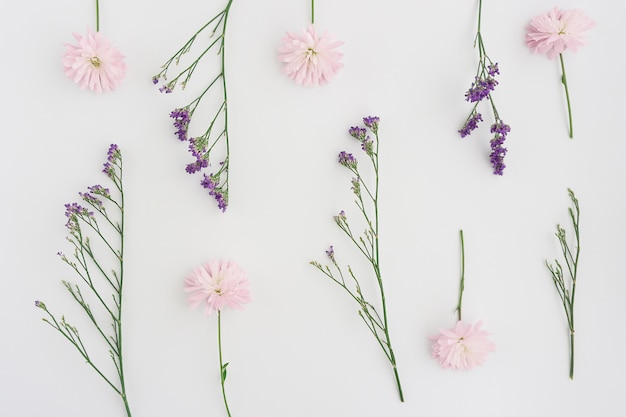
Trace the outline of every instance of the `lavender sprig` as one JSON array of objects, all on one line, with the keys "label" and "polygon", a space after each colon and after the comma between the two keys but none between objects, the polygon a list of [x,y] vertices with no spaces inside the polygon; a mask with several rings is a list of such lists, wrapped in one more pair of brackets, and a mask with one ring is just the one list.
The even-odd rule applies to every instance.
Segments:
[{"label": "lavender sprig", "polygon": [[[69,265],[82,281],[81,286],[64,281],[62,283],[75,302],[79,304],[105,345],[115,366],[117,381],[106,375],[94,361],[76,327],[67,322],[64,316],[59,319],[49,310],[44,302],[36,301],[35,306],[43,310],[48,316],[42,320],[59,332],[76,349],[86,362],[122,399],[128,417],[131,416],[125,385],[122,346],[122,300],[124,271],[123,266],[124,244],[124,194],[122,182],[122,155],[117,145],[112,144],[109,149],[103,171],[115,187],[117,196],[112,195],[109,189],[99,185],[88,187],[87,191],[79,193],[85,206],[74,202],[65,205],[66,226],[69,232],[67,239],[73,248],[73,253],[70,258],[61,252],[58,253],[62,261]],[[108,317],[113,334],[105,332],[101,317]],[[109,269],[106,259],[114,259],[115,266]],[[106,297],[102,290],[107,286],[113,293]],[[94,247],[91,243],[91,238],[98,239],[98,244]],[[114,248],[113,239],[119,242],[119,249]],[[97,248],[104,249],[105,253],[96,253]],[[114,214],[109,214],[106,208],[114,210]],[[88,290],[84,296],[81,287]],[[88,299],[92,299],[94,305],[89,304]]]},{"label": "lavender sprig", "polygon": [[474,104],[463,126],[458,132],[462,138],[470,135],[478,126],[483,120],[482,114],[478,112],[477,108],[479,103],[486,99],[489,101],[495,122],[491,127],[491,133],[495,133],[494,138],[490,141],[492,151],[490,157],[491,162],[493,169],[493,173],[497,175],[502,175],[505,167],[504,159],[507,149],[503,147],[504,142],[507,134],[510,130],[509,126],[504,124],[497,111],[492,95],[498,83],[495,77],[501,73],[497,62],[494,63],[487,55],[481,31],[482,0],[479,0],[478,27],[474,43],[478,47],[479,57],[479,61],[474,81],[468,90],[465,94],[466,101]]},{"label": "lavender sprig", "polygon": [[565,275],[562,265],[556,258],[553,265],[546,261],[546,265],[551,274],[554,283],[563,305],[568,324],[570,335],[570,367],[569,376],[573,381],[574,373],[574,337],[575,333],[574,324],[574,307],[580,247],[579,220],[580,216],[580,210],[578,201],[573,191],[568,188],[568,193],[574,207],[568,208],[569,215],[572,222],[575,238],[575,249],[570,248],[567,238],[565,229],[558,225],[555,235],[559,241],[566,268],[566,273],[570,276],[566,283]]},{"label": "lavender sprig", "polygon": [[[209,84],[196,98],[186,105],[171,112],[170,117],[174,119],[175,134],[179,140],[189,142],[188,149],[195,160],[186,166],[185,170],[190,174],[199,172],[211,166],[211,156],[217,152],[215,148],[219,144],[223,144],[224,156],[217,169],[208,175],[204,174],[203,178],[200,182],[204,189],[209,189],[209,195],[214,197],[220,210],[224,212],[228,205],[229,149],[227,86],[225,72],[225,46],[226,28],[232,0],[228,0],[225,8],[212,18],[193,35],[162,67],[161,71],[152,78],[154,85],[160,84],[159,90],[163,93],[172,93],[179,84],[182,90],[187,86],[195,70],[204,57],[210,50],[217,48],[217,53],[220,57],[220,68],[218,74],[210,80]],[[222,95],[223,99],[212,115],[204,133],[196,137],[189,137],[189,126],[195,112],[205,96],[210,91],[214,90],[216,85],[221,86]],[[188,53],[200,34],[208,28],[212,28],[209,36],[212,40],[196,58],[193,62],[172,78],[168,78],[168,72],[179,65],[181,58]],[[206,177],[211,178],[211,187],[207,187]]]},{"label": "lavender sprig", "polygon": [[[374,305],[368,301],[362,290],[358,279],[349,265],[347,265],[348,280],[344,275],[344,271],[337,261],[335,255],[334,247],[330,246],[326,254],[333,268],[315,261],[309,262],[345,290],[349,295],[360,307],[359,314],[385,354],[393,369],[396,384],[402,403],[404,399],[395,356],[390,339],[387,311],[387,306],[380,266],[379,249],[379,210],[378,203],[379,181],[379,167],[378,154],[379,138],[378,131],[380,118],[370,116],[362,119],[366,127],[353,127],[349,129],[349,134],[361,143],[361,148],[370,161],[375,175],[375,182],[373,186],[365,183],[360,173],[357,159],[350,153],[343,151],[339,154],[338,162],[353,174],[351,181],[352,191],[355,196],[355,202],[363,218],[366,228],[362,235],[356,235],[350,227],[347,216],[343,210],[334,218],[335,223],[348,237],[371,266],[377,282],[382,310],[382,316]],[[368,135],[368,129],[374,136],[374,140]]]}]

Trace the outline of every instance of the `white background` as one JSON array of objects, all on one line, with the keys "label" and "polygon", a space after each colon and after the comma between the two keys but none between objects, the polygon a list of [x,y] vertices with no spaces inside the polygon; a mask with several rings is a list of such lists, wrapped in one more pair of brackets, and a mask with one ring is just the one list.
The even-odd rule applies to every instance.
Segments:
[{"label": "white background", "polygon": [[[493,176],[489,163],[489,110],[482,104],[485,124],[463,141],[457,133],[472,106],[463,100],[477,65],[477,51],[473,48],[478,2],[317,1],[316,24],[344,41],[344,68],[331,84],[318,88],[299,87],[282,74],[276,51],[284,32],[300,30],[309,20],[309,1],[235,0],[229,20],[227,50],[231,151],[230,207],[224,215],[184,167],[189,160],[185,145],[176,140],[168,113],[190,100],[206,84],[200,71],[185,91],[162,96],[150,81],[161,65],[222,6],[223,1],[101,1],[101,29],[127,57],[128,75],[116,92],[100,95],[81,90],[62,74],[63,44],[94,23],[92,1],[38,1],[6,4],[0,17],[3,138],[1,272],[0,414],[4,416],[122,416],[122,403],[60,336],[44,324],[33,300],[39,299],[80,328],[88,328],[59,281],[76,279],[55,253],[68,251],[63,206],[89,185],[107,181],[100,169],[110,142],[118,143],[124,155],[127,220],[124,321],[127,391],[135,417],[223,416],[217,360],[216,319],[187,308],[182,281],[195,266],[213,258],[232,258],[249,273],[254,301],[243,311],[223,312],[224,357],[230,364],[227,385],[232,415],[257,417],[412,416],[626,416],[625,301],[626,206],[623,123],[625,111],[624,2],[575,0],[559,3],[560,8],[581,8],[597,22],[583,49],[565,55],[575,121],[575,140],[568,139],[565,101],[557,61],[533,54],[524,44],[524,28],[529,19],[555,5],[541,0],[484,2],[483,31],[488,54],[501,65],[500,83],[493,95],[502,119],[511,126],[504,177]],[[348,172],[335,162],[338,151],[361,152],[345,131],[369,114],[381,117],[381,264],[389,305],[390,329],[407,402],[399,403],[389,365],[357,314],[357,308],[338,287],[307,263],[323,259],[329,244],[354,266],[361,262],[331,218],[342,208],[355,217]],[[464,319],[483,320],[498,348],[483,367],[469,372],[443,371],[431,357],[428,336],[454,324],[460,264],[458,230],[466,233],[466,283]],[[580,201],[582,245],[576,308],[576,374],[573,382],[568,379],[568,337],[564,312],[544,262],[559,255],[554,229],[558,222],[569,228],[567,187],[573,188]],[[206,126],[199,114],[194,119],[196,134]]]}]

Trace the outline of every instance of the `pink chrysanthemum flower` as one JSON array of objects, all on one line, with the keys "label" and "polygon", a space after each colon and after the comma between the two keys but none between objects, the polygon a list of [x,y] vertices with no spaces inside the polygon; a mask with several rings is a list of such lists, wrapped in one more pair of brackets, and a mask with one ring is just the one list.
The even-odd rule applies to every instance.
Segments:
[{"label": "pink chrysanthemum flower", "polygon": [[316,86],[330,82],[335,75],[344,65],[340,62],[343,54],[335,49],[344,43],[340,41],[335,41],[332,36],[326,33],[319,36],[313,24],[310,24],[307,28],[303,28],[299,34],[287,32],[279,49],[279,60],[285,64],[282,71],[299,85],[310,86]]},{"label": "pink chrysanthemum flower", "polygon": [[449,330],[445,329],[439,329],[440,334],[429,339],[434,342],[432,346],[432,357],[438,360],[442,367],[448,369],[458,369],[469,370],[477,366],[481,366],[485,361],[488,353],[495,351],[495,343],[488,339],[489,333],[480,329],[482,325],[482,320],[474,325],[470,324],[465,325],[462,321],[458,321],[455,328]]},{"label": "pink chrysanthemum flower", "polygon": [[126,73],[125,57],[99,32],[94,32],[89,29],[86,36],[76,33],[72,33],[77,42],[77,45],[67,43],[65,52],[62,61],[66,75],[83,89],[87,88],[98,93],[112,91],[120,84]]},{"label": "pink chrysanthemum flower", "polygon": [[200,267],[196,268],[184,281],[185,292],[189,293],[188,300],[193,308],[201,304],[205,304],[205,314],[209,315],[214,311],[220,311],[226,306],[237,309],[242,309],[244,304],[251,301],[249,286],[249,282],[244,271],[233,262],[220,260],[213,260]]},{"label": "pink chrysanthemum flower", "polygon": [[585,43],[584,32],[595,26],[595,22],[579,9],[569,10],[561,10],[556,7],[546,13],[534,17],[527,27],[526,42],[527,46],[535,51],[535,53],[546,54],[551,60],[567,49],[575,51]]}]

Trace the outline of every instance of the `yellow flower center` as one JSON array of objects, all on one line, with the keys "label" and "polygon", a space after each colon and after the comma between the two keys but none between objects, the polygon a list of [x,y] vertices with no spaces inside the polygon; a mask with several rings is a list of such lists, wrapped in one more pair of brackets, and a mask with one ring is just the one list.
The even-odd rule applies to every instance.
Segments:
[{"label": "yellow flower center", "polygon": [[101,61],[97,56],[93,56],[95,57],[90,58],[90,62],[94,67],[99,68],[102,62]]}]

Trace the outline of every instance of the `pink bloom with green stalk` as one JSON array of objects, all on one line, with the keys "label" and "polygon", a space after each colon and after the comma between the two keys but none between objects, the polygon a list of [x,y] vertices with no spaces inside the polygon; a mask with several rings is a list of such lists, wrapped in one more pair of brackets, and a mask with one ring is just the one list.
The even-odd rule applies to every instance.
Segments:
[{"label": "pink bloom with green stalk", "polygon": [[245,273],[238,265],[231,261],[217,260],[212,260],[204,265],[195,269],[184,281],[184,286],[185,292],[189,293],[188,300],[192,307],[200,305],[204,305],[204,311],[206,315],[210,315],[214,311],[221,311],[225,306],[236,309],[243,309],[243,305],[251,301],[249,286],[249,282]]},{"label": "pink bloom with green stalk", "polygon": [[436,359],[443,368],[457,370],[470,370],[476,367],[484,364],[489,353],[495,351],[495,343],[488,339],[489,333],[481,329],[482,321],[480,321],[475,324],[465,324],[459,320],[453,329],[439,329],[439,335],[429,338],[434,342],[432,346],[432,357]]},{"label": "pink bloom with green stalk", "polygon": [[65,44],[66,50],[62,60],[65,74],[83,89],[87,88],[98,93],[112,91],[121,83],[126,73],[126,65],[124,61],[124,57],[119,50],[112,46],[108,39],[100,32],[94,32],[88,28],[87,35],[82,35],[77,33],[73,34],[77,44]]},{"label": "pink bloom with green stalk", "polygon": [[563,57],[563,52],[568,49],[575,51],[585,43],[584,32],[595,26],[595,22],[583,12],[577,9],[571,10],[561,10],[556,7],[546,13],[540,14],[531,20],[526,29],[526,45],[536,53],[545,54],[551,59],[559,56],[562,74],[561,81],[565,90],[567,103],[569,126],[569,137],[573,139],[573,121],[569,91]]},{"label": "pink bloom with green stalk", "polygon": [[322,85],[331,81],[339,70],[343,67],[341,60],[343,54],[336,50],[343,42],[335,41],[333,37],[325,32],[319,36],[314,24],[310,24],[308,27],[304,28],[298,33],[287,32],[279,49],[279,60],[284,63],[282,72],[299,85],[310,86]]}]

